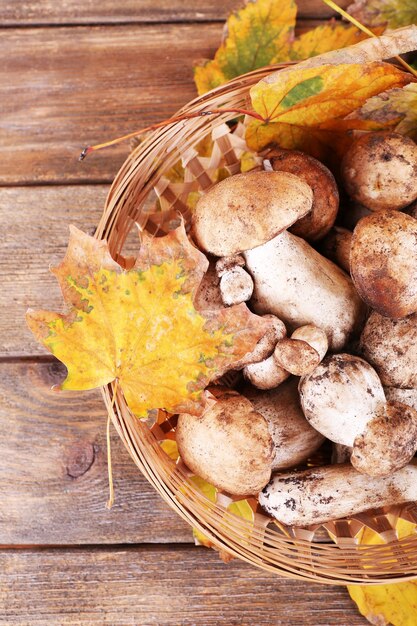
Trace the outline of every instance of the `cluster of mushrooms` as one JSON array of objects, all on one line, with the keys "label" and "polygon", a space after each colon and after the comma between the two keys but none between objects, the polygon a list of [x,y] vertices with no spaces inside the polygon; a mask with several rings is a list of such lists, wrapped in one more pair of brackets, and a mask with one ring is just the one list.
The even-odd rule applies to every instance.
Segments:
[{"label": "cluster of mushrooms", "polygon": [[[410,139],[395,133],[367,133],[356,139],[342,161],[340,180],[350,199],[343,212],[339,211],[339,189],[332,174],[320,161],[300,152],[271,149],[265,156],[264,167],[224,179],[200,198],[193,216],[191,235],[196,245],[210,258],[210,268],[197,294],[196,308],[223,307],[245,302],[253,312],[270,320],[268,330],[257,346],[234,367],[244,373],[236,389],[213,385],[210,400],[202,416],[180,414],[175,435],[181,457],[190,470],[234,497],[256,496],[266,512],[284,525],[305,526],[352,515],[368,509],[417,500],[417,466],[411,461],[417,450],[417,145]],[[333,444],[332,464],[298,471],[328,438]],[[334,225],[337,218],[354,229]]]}]

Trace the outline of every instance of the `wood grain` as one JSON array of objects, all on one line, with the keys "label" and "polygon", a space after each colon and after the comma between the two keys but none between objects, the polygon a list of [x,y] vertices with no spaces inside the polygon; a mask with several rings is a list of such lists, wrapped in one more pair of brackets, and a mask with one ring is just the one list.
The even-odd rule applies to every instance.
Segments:
[{"label": "wood grain", "polygon": [[2,288],[0,292],[0,307],[2,311],[0,318],[0,356],[24,356],[46,354],[46,350],[35,341],[24,320],[24,314],[28,307],[56,310],[62,310],[63,305],[57,281],[49,271],[49,267],[57,264],[64,255],[68,239],[68,225],[73,224],[85,231],[92,233],[99,218],[108,188],[106,185],[6,188],[0,188],[0,222],[2,226],[2,253],[0,257],[0,273],[2,277]]},{"label": "wood grain", "polygon": [[160,542],[193,542],[191,528],[172,511],[142,476],[129,457],[117,435],[112,435],[112,453],[116,503],[110,511],[105,507],[108,496],[106,433],[106,414],[100,394],[96,392],[55,392],[50,389],[65,377],[65,368],[57,362],[0,363],[0,545],[52,545]]},{"label": "wood grain", "polygon": [[[116,3],[112,0],[86,0],[81,3],[77,0],[68,0],[64,3],[58,3],[53,0],[5,0],[2,4],[0,25],[31,25],[70,24],[129,23],[201,21],[218,20],[223,21],[231,11],[243,5],[243,0],[225,0],[220,3],[215,0],[159,0],[155,3],[150,0],[143,0],[139,3],[135,0],[120,0]],[[309,17],[322,18],[329,17],[335,14],[320,0],[297,0],[298,16],[302,18]],[[339,7],[346,8],[352,0],[338,0]]]},{"label": "wood grain", "polygon": [[223,564],[212,551],[188,547],[175,548],[158,546],[126,549],[13,551],[0,553],[0,605],[4,607],[0,620],[0,624],[34,626],[49,624],[88,626],[160,625],[249,626],[364,626],[369,623],[359,614],[344,587],[328,587],[283,579],[252,568],[241,562],[233,561],[227,565]]},{"label": "wood grain", "polygon": [[[111,182],[128,152],[128,145],[123,144],[93,155],[81,164],[77,159],[84,145],[104,142],[167,118],[197,95],[193,81],[193,68],[199,60],[213,57],[222,33],[220,24],[203,24],[197,25],[133,25],[98,27],[3,29],[0,40],[0,101],[2,105],[2,123],[0,129],[0,185],[44,183],[62,183]],[[318,22],[302,22],[302,30],[308,29]]]}]

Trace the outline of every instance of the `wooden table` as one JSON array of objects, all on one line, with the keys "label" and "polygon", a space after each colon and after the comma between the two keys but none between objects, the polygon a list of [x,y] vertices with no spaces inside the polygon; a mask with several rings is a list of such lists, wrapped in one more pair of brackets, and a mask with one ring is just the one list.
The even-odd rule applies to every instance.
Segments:
[{"label": "wooden table", "polygon": [[[34,341],[23,320],[25,308],[61,308],[58,286],[47,268],[63,257],[70,223],[91,232],[99,218],[108,186],[129,150],[126,144],[93,156],[81,164],[76,160],[82,146],[113,138],[169,116],[195,95],[191,68],[199,58],[211,58],[218,44],[225,15],[238,3],[233,0],[69,0],[1,0],[0,77],[1,126],[0,133],[1,286],[0,531],[0,623],[28,625],[98,624],[125,625],[159,624],[324,626],[368,624],[358,613],[344,588],[290,581],[253,569],[238,561],[225,566],[213,551],[194,547],[190,528],[171,512],[140,475],[115,435],[112,439],[116,503],[111,511],[106,510],[107,484],[105,430],[106,414],[98,393],[55,394],[50,387],[63,377],[63,368]],[[318,0],[299,0],[302,31],[330,13]]]}]

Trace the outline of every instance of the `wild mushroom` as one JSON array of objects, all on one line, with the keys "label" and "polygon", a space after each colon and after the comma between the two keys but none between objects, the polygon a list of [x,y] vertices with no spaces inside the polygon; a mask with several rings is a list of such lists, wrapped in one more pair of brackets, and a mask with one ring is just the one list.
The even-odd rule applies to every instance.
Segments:
[{"label": "wild mushroom", "polygon": [[264,393],[245,388],[246,397],[232,391],[216,390],[216,397],[208,405],[202,416],[183,414],[179,416],[176,432],[176,436],[179,452],[185,464],[195,473],[224,491],[241,497],[258,493],[269,480],[273,469],[292,467],[298,463],[303,461],[321,445],[323,437],[312,428],[304,417],[299,404],[296,381],[291,381],[280,389]]},{"label": "wild mushroom", "polygon": [[264,243],[289,226],[310,211],[313,199],[313,194],[309,186],[297,177],[285,172],[266,172],[260,171],[235,175],[225,179],[212,187],[199,199],[193,215],[192,232],[199,249],[219,257],[227,257]]},{"label": "wild mushroom", "polygon": [[233,391],[225,391],[221,394],[217,393],[217,399],[210,402],[201,416],[183,414],[179,416],[176,432],[176,439],[180,455],[184,462],[193,472],[217,487],[231,494],[244,497],[258,493],[270,479],[273,454],[273,442],[265,418],[254,409],[250,401]]},{"label": "wild mushroom", "polygon": [[248,270],[254,281],[254,292],[250,303],[257,314],[271,313],[283,320],[293,330],[302,325],[312,324],[326,331],[330,348],[340,350],[362,322],[364,308],[349,277],[338,267],[315,251],[303,240],[287,232],[280,232],[311,209],[312,193],[309,187],[295,176],[285,172],[251,172],[228,178],[213,187],[199,200],[193,218],[193,232],[196,242],[205,251],[215,255],[226,256],[242,253]]},{"label": "wild mushroom", "polygon": [[404,388],[417,388],[417,312],[399,320],[387,318],[374,311],[367,320],[360,339],[360,350],[365,359],[375,368],[383,385]]},{"label": "wild mushroom", "polygon": [[410,138],[394,132],[377,132],[365,134],[357,138],[345,154],[342,162],[341,171],[345,188],[350,196],[373,211],[402,209],[412,202],[417,198],[417,146]]},{"label": "wild mushroom", "polygon": [[242,388],[242,395],[249,399],[255,410],[267,419],[274,446],[274,457],[272,463],[272,471],[294,467],[303,462],[320,447],[324,440],[323,436],[311,426],[305,417],[301,408],[298,391],[298,379],[292,377],[275,389],[267,391],[260,391],[248,386]]},{"label": "wild mushroom", "polygon": [[333,175],[320,161],[302,152],[273,148],[264,155],[270,162],[273,170],[289,172],[297,176],[311,187],[313,194],[313,203],[311,211],[305,216],[297,221],[289,230],[294,234],[309,241],[316,241],[325,236],[335,222],[339,205],[339,195],[337,185]]},{"label": "wild mushroom", "polygon": [[243,370],[244,378],[255,387],[262,390],[267,390],[276,388],[287,379],[289,378],[290,374],[287,370],[278,365],[272,354],[271,356],[259,362],[251,363],[245,366]]},{"label": "wild mushroom", "polygon": [[278,316],[292,330],[304,325],[313,325],[325,331],[331,350],[341,350],[360,327],[364,314],[364,307],[350,279],[340,268],[317,252],[305,241],[287,232],[283,232],[269,242],[243,253],[246,261],[246,266],[254,281],[254,291],[251,301],[252,309],[259,314],[269,312]]},{"label": "wild mushroom", "polygon": [[305,526],[322,523],[339,518],[349,517],[369,509],[417,500],[417,466],[411,464],[386,477],[371,478],[360,473],[350,465],[339,464],[339,465],[320,467],[298,472],[275,475],[259,496],[259,502],[266,512],[283,524],[291,526]]},{"label": "wild mushroom", "polygon": [[388,402],[399,402],[406,405],[411,407],[417,411],[417,388],[406,389],[402,388],[394,387],[384,387],[384,391]]},{"label": "wild mushroom", "polygon": [[396,402],[387,404],[382,385],[374,369],[364,359],[346,354],[328,356],[310,375],[301,378],[299,386],[301,405],[307,419],[313,427],[333,442],[353,447],[351,462],[358,471],[373,476],[382,476],[390,474],[408,463],[417,449],[417,411],[406,405]]},{"label": "wild mushroom", "polygon": [[326,333],[323,330],[312,325],[306,325],[300,327],[294,331],[290,338],[284,338],[277,342],[274,352],[274,359],[277,365],[283,368],[295,376],[302,376],[311,373],[323,359],[328,349],[328,342]]},{"label": "wild mushroom", "polygon": [[372,214],[360,220],[354,231],[352,242],[350,259],[352,279],[362,299],[371,307],[382,315],[393,318],[402,318],[417,311],[417,220],[406,214],[396,211],[385,211]]},{"label": "wild mushroom", "polygon": [[220,280],[219,286],[222,297],[223,303],[227,306],[238,304],[249,300],[253,292],[253,282],[251,277],[243,268],[245,263],[244,258],[240,255],[236,255],[232,257],[225,257],[216,262],[216,270]]}]

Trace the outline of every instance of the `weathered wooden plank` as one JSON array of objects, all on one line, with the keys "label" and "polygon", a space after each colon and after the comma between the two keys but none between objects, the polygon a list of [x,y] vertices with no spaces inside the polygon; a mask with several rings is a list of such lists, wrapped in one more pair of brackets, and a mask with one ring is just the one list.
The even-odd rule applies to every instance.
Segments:
[{"label": "weathered wooden plank", "polygon": [[107,415],[99,392],[51,392],[51,386],[61,381],[65,375],[63,366],[56,362],[46,363],[23,362],[17,363],[0,363],[0,545],[32,545],[167,542],[192,542],[191,529],[164,502],[142,476],[129,457],[117,435],[112,435],[112,453],[116,500],[114,507],[110,511],[105,507],[108,496],[106,431]]},{"label": "weathered wooden plank", "polygon": [[[2,122],[0,128],[0,185],[43,183],[102,182],[111,181],[128,152],[128,146],[124,144],[91,156],[83,163],[77,161],[81,148],[87,144],[100,143],[139,129],[168,117],[196,95],[193,79],[193,66],[202,58],[212,58],[220,40],[221,25],[204,23],[191,25],[133,25],[98,27],[4,29],[0,41],[0,101],[2,105]],[[303,30],[317,23],[303,22]]]},{"label": "weathered wooden plank", "polygon": [[62,300],[57,281],[49,271],[50,265],[54,265],[63,258],[68,239],[68,225],[72,223],[86,232],[92,232],[98,221],[108,188],[106,185],[78,186],[0,188],[0,219],[2,226],[2,253],[0,257],[0,273],[2,277],[2,288],[0,292],[0,305],[2,312],[0,319],[0,356],[22,356],[46,354],[45,350],[35,341],[24,320],[24,315],[27,308],[48,308],[54,310],[62,310]]},{"label": "weathered wooden plank", "polygon": [[[151,0],[141,0],[140,4],[135,0],[119,0],[116,4],[111,0],[103,0],[99,3],[94,0],[87,0],[83,2],[76,0],[68,0],[64,3],[57,3],[52,0],[6,0],[2,4],[0,11],[0,25],[42,25],[61,24],[138,23],[195,21],[223,21],[231,11],[241,6],[244,2],[237,0],[226,0],[221,3],[215,0],[160,0],[156,3]],[[297,0],[298,10],[298,16],[302,18],[322,18],[329,17],[335,14],[320,0]],[[338,4],[344,9],[352,0],[339,0]]]},{"label": "weathered wooden plank", "polygon": [[344,587],[329,587],[282,579],[237,561],[224,565],[213,552],[200,548],[176,548],[159,546],[123,549],[15,551],[8,551],[0,553],[0,624],[34,626],[49,624],[88,626],[108,624],[114,626],[160,624],[164,626],[192,625],[217,626],[251,626],[255,625],[282,626],[364,626],[369,623],[359,614]]}]

